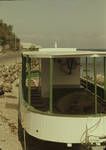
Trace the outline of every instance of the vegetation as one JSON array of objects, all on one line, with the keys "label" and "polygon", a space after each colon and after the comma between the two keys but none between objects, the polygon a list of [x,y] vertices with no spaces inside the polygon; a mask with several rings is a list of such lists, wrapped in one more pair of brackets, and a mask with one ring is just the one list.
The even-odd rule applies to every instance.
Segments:
[{"label": "vegetation", "polygon": [[9,25],[3,22],[3,20],[0,20],[0,45],[5,49],[13,49],[18,50],[20,46],[20,39],[16,37],[15,33],[13,31],[13,26],[11,25]]}]

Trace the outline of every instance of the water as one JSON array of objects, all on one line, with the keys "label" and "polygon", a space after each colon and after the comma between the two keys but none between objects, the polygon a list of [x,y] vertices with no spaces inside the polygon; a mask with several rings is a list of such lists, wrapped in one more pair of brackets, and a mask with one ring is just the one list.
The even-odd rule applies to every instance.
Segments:
[{"label": "water", "polygon": [[[99,57],[97,58],[96,59],[96,74],[100,74],[104,76],[104,58],[103,57]],[[88,58],[87,61],[88,62],[87,66],[88,70],[87,68],[87,73],[89,77],[94,77],[94,59],[92,58]],[[86,62],[85,58],[82,58],[81,61],[81,76],[86,76]]]}]

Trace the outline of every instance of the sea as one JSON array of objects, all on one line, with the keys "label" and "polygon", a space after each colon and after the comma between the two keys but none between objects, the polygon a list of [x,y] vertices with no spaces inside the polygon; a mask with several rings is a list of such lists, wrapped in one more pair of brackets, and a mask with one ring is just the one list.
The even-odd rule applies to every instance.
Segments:
[{"label": "sea", "polygon": [[[98,57],[96,58],[95,56],[95,71],[96,75],[99,74],[103,76],[104,76],[104,57]],[[87,60],[87,75],[90,77],[94,77],[94,58],[92,57],[88,57]],[[86,76],[86,58],[81,58],[80,65],[81,63],[81,66],[80,73],[82,77],[85,76]],[[106,69],[106,66],[105,67]]]}]

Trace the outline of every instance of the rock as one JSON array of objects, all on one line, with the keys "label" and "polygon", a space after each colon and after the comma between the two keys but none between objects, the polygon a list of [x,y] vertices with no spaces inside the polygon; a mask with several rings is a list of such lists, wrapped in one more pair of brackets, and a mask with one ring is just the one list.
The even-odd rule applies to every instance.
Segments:
[{"label": "rock", "polygon": [[4,95],[4,91],[3,88],[0,88],[0,95]]},{"label": "rock", "polygon": [[104,83],[104,76],[100,74],[97,74],[96,78],[96,82],[101,85],[105,84]]},{"label": "rock", "polygon": [[39,85],[39,80],[36,80],[32,79],[31,82],[31,87],[38,87]]},{"label": "rock", "polygon": [[[21,67],[21,65],[19,64],[14,64],[10,65],[0,65],[0,93],[3,94],[5,93],[3,92],[11,92],[12,90],[12,84],[13,84],[15,80],[17,80],[20,73]],[[19,84],[18,82],[17,87]]]},{"label": "rock", "polygon": [[10,83],[4,82],[3,85],[3,90],[6,92],[11,92],[12,90],[12,84]]},{"label": "rock", "polygon": [[19,87],[19,78],[16,83],[16,87]]}]

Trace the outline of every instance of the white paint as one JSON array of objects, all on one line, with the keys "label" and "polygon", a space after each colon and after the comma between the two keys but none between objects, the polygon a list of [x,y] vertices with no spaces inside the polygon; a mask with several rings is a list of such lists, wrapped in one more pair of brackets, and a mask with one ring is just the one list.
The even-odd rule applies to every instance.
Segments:
[{"label": "white paint", "polygon": [[29,55],[29,57],[33,57],[37,58],[35,57],[46,58],[51,58],[51,57],[55,58],[60,57],[58,58],[62,57],[60,58],[67,57],[85,57],[87,56],[92,57],[99,56],[97,57],[102,57],[106,56],[106,52],[104,51],[84,51],[78,50],[75,48],[40,48],[39,51],[30,52],[32,51],[23,52],[23,54],[24,56]]},{"label": "white paint", "polygon": [[57,52],[59,51],[62,52],[60,51],[64,52],[68,52],[66,51],[71,52],[75,52],[76,50],[76,48],[57,48],[57,43],[55,43],[55,48],[40,48],[39,51],[48,52],[52,51],[50,52],[54,52],[58,51]]},{"label": "white paint", "polygon": [[57,48],[57,41],[55,41],[55,48]]},{"label": "white paint", "polygon": [[[104,141],[100,139],[99,138],[106,135],[106,116],[98,116],[100,117],[94,116],[96,117],[92,116],[87,117],[83,116],[79,117],[72,116],[68,117],[62,116],[53,116],[46,114],[35,113],[27,110],[24,105],[21,105],[22,118],[23,126],[28,133],[33,136],[40,139],[50,141],[65,143],[80,143],[85,142],[86,138],[86,125],[88,129],[88,131],[87,132],[91,143],[96,142],[100,143],[98,142]],[[97,139],[97,137],[95,136],[99,136]]]},{"label": "white paint", "polygon": [[67,143],[67,147],[72,147],[72,144],[71,143]]}]

